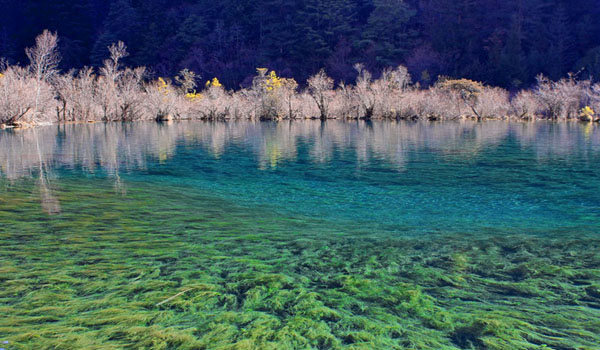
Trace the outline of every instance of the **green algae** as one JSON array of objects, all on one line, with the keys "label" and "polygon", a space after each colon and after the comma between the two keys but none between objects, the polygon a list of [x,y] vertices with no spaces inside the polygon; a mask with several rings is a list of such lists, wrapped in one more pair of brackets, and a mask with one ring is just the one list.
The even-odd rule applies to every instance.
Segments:
[{"label": "green algae", "polygon": [[[260,220],[249,220],[248,210],[210,197],[203,198],[207,208],[218,206],[220,211],[198,212],[168,211],[160,226],[140,219],[149,211],[165,202],[151,187],[129,183],[127,202],[99,180],[93,192],[77,179],[65,180],[56,192],[63,209],[57,216],[40,215],[24,221],[10,212],[44,213],[36,197],[20,191],[3,191],[0,260],[0,333],[13,349],[87,348],[92,349],[522,349],[595,349],[600,342],[600,276],[599,239],[588,237],[560,239],[522,235],[467,237],[463,235],[438,235],[422,238],[324,234],[316,218],[314,228],[309,218],[302,232],[285,232],[286,222],[297,218],[283,218],[257,210]],[[180,217],[199,224],[198,228],[181,226]]]}]

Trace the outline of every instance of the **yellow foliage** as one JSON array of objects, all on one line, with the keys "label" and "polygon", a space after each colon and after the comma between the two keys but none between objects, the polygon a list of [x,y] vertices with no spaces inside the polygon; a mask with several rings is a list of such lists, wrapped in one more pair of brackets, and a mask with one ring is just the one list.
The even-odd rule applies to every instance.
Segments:
[{"label": "yellow foliage", "polygon": [[216,77],[211,80],[207,81],[206,86],[207,88],[212,86],[215,87],[221,87],[223,86],[218,79]]},{"label": "yellow foliage", "polygon": [[267,92],[271,92],[283,87],[289,90],[295,90],[298,86],[297,82],[293,79],[282,78],[278,76],[275,71],[270,71],[267,75],[268,69],[266,68],[256,68],[258,75],[256,78],[259,83],[260,88]]},{"label": "yellow foliage", "polygon": [[266,82],[266,87],[267,91],[272,91],[278,89],[282,84],[282,79],[277,76],[275,71],[271,71],[268,78]]},{"label": "yellow foliage", "polygon": [[1,79],[4,75],[5,74],[0,73],[0,77]]},{"label": "yellow foliage", "polygon": [[185,95],[185,98],[191,101],[194,101],[199,100],[203,98],[203,95],[199,93],[196,93],[195,89],[194,91]]},{"label": "yellow foliage", "polygon": [[580,110],[580,116],[583,117],[592,117],[595,115],[595,111],[589,106],[586,106]]},{"label": "yellow foliage", "polygon": [[168,83],[161,77],[159,77],[158,80],[158,91],[166,95],[169,93]]}]

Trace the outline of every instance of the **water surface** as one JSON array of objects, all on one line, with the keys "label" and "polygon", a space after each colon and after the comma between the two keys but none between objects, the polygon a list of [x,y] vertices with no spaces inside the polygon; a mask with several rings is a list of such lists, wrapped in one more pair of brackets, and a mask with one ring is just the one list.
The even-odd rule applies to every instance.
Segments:
[{"label": "water surface", "polygon": [[213,123],[200,122],[67,125],[0,132],[0,315],[0,340],[9,340],[11,349],[97,348],[102,349],[597,349],[600,342],[600,238],[600,128],[591,124],[568,123],[448,122],[443,123],[300,121],[275,123],[247,122]]}]

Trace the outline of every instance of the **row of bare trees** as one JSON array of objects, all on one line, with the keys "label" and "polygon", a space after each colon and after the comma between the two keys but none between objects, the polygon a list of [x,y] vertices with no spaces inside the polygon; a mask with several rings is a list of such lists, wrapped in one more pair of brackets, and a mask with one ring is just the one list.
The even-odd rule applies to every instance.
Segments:
[{"label": "row of bare trees", "polygon": [[600,84],[592,84],[589,80],[579,81],[572,76],[558,81],[551,81],[540,75],[534,89],[521,91],[511,96],[508,91],[465,79],[440,78],[437,84],[425,90],[414,84],[405,67],[384,70],[377,79],[360,64],[356,65],[357,77],[355,85],[337,84],[323,70],[307,80],[305,89],[300,89],[296,81],[280,77],[260,67],[251,87],[232,91],[226,90],[216,78],[199,87],[199,76],[188,70],[183,70],[173,81],[162,78],[150,80],[144,67],[130,68],[121,65],[128,52],[122,41],[112,45],[108,49],[110,55],[99,69],[87,68],[62,74],[59,70],[58,36],[46,30],[36,40],[35,46],[26,50],[30,65],[24,67],[3,62],[0,66],[0,125],[21,126],[38,123],[190,119],[255,119],[268,120],[313,118],[322,119],[426,119],[433,120],[470,118],[479,119],[541,119],[598,121],[600,109]]}]

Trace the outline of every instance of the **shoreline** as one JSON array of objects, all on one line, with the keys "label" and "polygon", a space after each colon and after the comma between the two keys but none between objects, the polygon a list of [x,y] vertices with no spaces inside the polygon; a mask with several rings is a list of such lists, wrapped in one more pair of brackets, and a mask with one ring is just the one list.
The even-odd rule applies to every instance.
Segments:
[{"label": "shoreline", "polygon": [[431,85],[423,86],[413,80],[405,66],[390,67],[376,74],[368,70],[361,64],[355,64],[356,78],[348,83],[333,79],[323,68],[303,82],[279,75],[276,71],[268,68],[256,68],[256,75],[248,78],[249,86],[225,87],[216,76],[207,80],[186,68],[173,77],[154,76],[144,67],[131,68],[123,65],[123,60],[128,54],[126,44],[119,42],[107,47],[110,55],[99,68],[90,67],[64,74],[59,68],[58,38],[56,33],[45,31],[36,39],[36,46],[28,50],[31,54],[29,66],[7,65],[0,67],[0,125],[24,128],[47,122],[131,121],[144,120],[168,121],[185,119],[218,120],[250,119],[255,120],[335,119],[350,120],[448,120],[473,119],[478,121],[490,119],[534,120],[539,118],[553,120],[580,120],[588,122],[600,122],[600,84],[590,80],[579,80],[573,75],[554,81],[542,75],[538,76],[535,85],[512,91],[470,79],[439,76]]},{"label": "shoreline", "polygon": [[589,121],[574,119],[558,120],[546,118],[520,119],[522,118],[487,118],[479,119],[475,117],[466,117],[454,119],[407,118],[332,118],[322,119],[316,118],[295,118],[291,119],[287,118],[273,119],[237,118],[181,118],[165,120],[145,119],[127,121],[123,120],[105,121],[98,121],[94,120],[84,121],[70,121],[31,123],[0,124],[0,130],[24,130],[46,126],[74,125],[95,124],[101,123],[106,124],[125,123],[152,122],[160,124],[169,124],[175,122],[191,121],[194,122],[236,122],[240,121],[249,122],[288,122],[311,121],[319,121],[323,122],[332,121],[355,122],[361,121],[366,122],[434,122],[438,123],[461,122],[472,122],[481,123],[502,121],[516,123],[534,123],[538,122],[562,124],[567,123],[576,123],[584,125],[589,125],[600,124],[600,119]]}]

